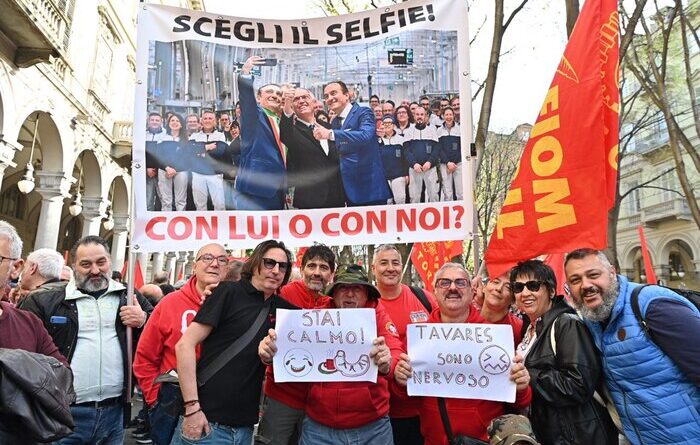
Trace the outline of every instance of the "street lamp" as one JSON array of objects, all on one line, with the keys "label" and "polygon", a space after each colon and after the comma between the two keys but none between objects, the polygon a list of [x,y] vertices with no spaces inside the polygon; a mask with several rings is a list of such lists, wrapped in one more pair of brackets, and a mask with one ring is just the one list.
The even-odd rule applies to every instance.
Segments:
[{"label": "street lamp", "polygon": [[24,175],[22,179],[18,181],[17,185],[21,193],[26,194],[30,193],[35,187],[34,168],[32,164],[33,154],[36,142],[39,119],[39,114],[38,112],[35,120],[34,133],[33,132],[32,143],[30,153],[29,160],[26,166],[26,170]]}]

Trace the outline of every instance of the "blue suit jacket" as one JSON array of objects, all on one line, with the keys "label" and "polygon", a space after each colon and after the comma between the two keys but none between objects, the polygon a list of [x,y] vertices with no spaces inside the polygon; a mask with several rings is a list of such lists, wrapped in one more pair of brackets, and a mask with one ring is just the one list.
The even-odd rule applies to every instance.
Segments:
[{"label": "blue suit jacket", "polygon": [[389,199],[391,195],[384,173],[376,130],[375,118],[372,111],[368,108],[353,104],[349,114],[344,120],[340,130],[334,130],[335,144],[340,156],[340,169],[348,204],[355,205],[363,205]]},{"label": "blue suit jacket", "polygon": [[238,76],[239,93],[241,112],[240,124],[241,128],[241,148],[240,163],[236,178],[235,187],[240,192],[264,198],[271,198],[280,192],[284,193],[287,185],[286,169],[282,158],[270,123],[267,116],[256,100],[252,79],[242,76]]}]

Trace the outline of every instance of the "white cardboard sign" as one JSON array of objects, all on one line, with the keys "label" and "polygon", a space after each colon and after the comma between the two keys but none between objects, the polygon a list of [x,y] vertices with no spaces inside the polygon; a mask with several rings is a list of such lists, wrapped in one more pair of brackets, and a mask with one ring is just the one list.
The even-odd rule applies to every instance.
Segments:
[{"label": "white cardboard sign", "polygon": [[431,396],[455,398],[463,398],[511,402],[515,401],[516,385],[510,379],[510,370],[513,364],[514,348],[512,329],[510,325],[454,323],[432,323],[428,324],[409,324],[407,328],[408,354],[411,360],[413,374],[408,380],[407,392],[411,396]]},{"label": "white cardboard sign", "polygon": [[376,318],[375,309],[345,309],[277,310],[276,321],[277,343],[278,350],[273,360],[274,381],[279,382],[376,381],[378,369],[369,356],[372,346],[372,342],[377,335]]}]

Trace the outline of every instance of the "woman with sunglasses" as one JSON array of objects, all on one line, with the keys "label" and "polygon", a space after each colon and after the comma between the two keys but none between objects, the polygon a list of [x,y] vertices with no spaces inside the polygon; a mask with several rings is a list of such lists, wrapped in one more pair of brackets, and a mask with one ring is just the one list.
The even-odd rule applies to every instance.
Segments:
[{"label": "woman with sunglasses", "polygon": [[517,347],[517,352],[525,357],[525,365],[531,376],[530,385],[533,393],[530,416],[533,428],[542,445],[565,444],[618,444],[617,431],[605,407],[594,399],[595,390],[602,387],[602,369],[591,336],[583,322],[562,296],[554,295],[557,287],[555,274],[549,266],[538,260],[528,260],[517,265],[510,271],[510,287],[519,308],[526,316],[525,323],[528,327],[522,341]]}]

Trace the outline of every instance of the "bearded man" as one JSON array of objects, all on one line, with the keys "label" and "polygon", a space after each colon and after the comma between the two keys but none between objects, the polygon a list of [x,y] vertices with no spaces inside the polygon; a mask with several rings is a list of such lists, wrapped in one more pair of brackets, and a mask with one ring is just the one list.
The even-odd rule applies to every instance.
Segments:
[{"label": "bearded man", "polygon": [[74,387],[77,399],[70,409],[76,426],[73,434],[54,443],[59,444],[122,444],[124,440],[124,426],[130,415],[129,405],[125,404],[130,370],[127,366],[126,327],[134,328],[134,336],[136,340],[153,308],[147,300],[137,293],[134,305],[127,305],[127,290],[124,285],[111,279],[112,267],[108,246],[105,240],[97,236],[86,236],[78,241],[70,251],[73,270],[73,278],[63,286],[31,293],[23,302],[21,308],[37,315],[43,322],[63,356],[67,357],[74,375]]},{"label": "bearded man", "polygon": [[[574,304],[578,308],[590,331],[601,356],[606,384],[621,420],[625,437],[634,444],[696,444],[700,433],[700,345],[697,339],[700,332],[700,312],[691,302],[669,289],[658,286],[643,287],[618,274],[602,252],[583,247],[568,254],[565,261],[565,271]],[[642,323],[635,316],[633,298],[635,293]]]}]

